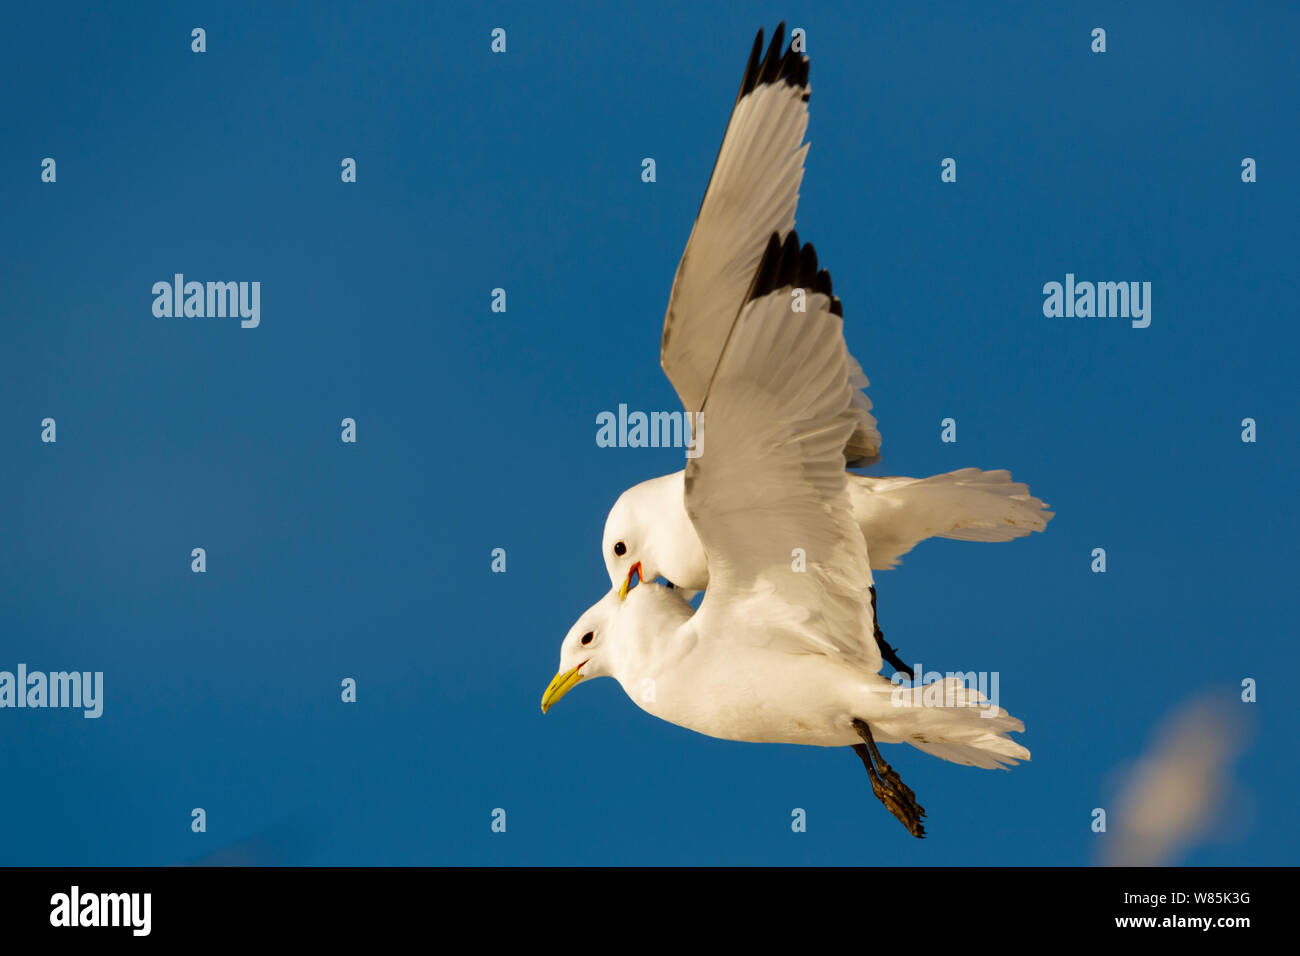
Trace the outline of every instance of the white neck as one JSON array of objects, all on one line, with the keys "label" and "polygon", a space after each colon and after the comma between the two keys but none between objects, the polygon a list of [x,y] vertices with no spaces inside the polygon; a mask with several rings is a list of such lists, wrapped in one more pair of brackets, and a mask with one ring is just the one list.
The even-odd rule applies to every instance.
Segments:
[{"label": "white neck", "polygon": [[683,644],[684,625],[695,612],[676,592],[651,581],[632,588],[615,618],[609,649],[610,672],[635,701],[642,681],[655,676],[665,664],[680,657],[689,648]]}]

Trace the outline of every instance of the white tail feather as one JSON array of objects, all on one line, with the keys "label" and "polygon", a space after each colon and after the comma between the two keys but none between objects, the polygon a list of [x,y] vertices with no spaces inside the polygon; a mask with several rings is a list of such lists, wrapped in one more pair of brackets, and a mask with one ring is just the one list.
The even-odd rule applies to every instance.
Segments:
[{"label": "white tail feather", "polygon": [[[1004,769],[1030,757],[1030,751],[1006,735],[1024,730],[1023,723],[989,701],[978,689],[966,686],[960,678],[952,678],[912,688],[899,686],[876,689],[877,695],[888,694],[888,702],[877,700],[876,718],[868,721],[874,731],[877,727],[892,740],[907,743],[938,758],[960,764],[991,769]],[[881,714],[881,703],[890,713]]]},{"label": "white tail feather", "polygon": [[901,557],[922,541],[930,537],[987,542],[1006,541],[1044,529],[1053,514],[1041,500],[1031,495],[1026,484],[1013,481],[1007,470],[983,471],[976,468],[967,468],[926,478],[850,476],[849,489],[855,516],[867,541],[871,567],[877,571],[895,567]]}]

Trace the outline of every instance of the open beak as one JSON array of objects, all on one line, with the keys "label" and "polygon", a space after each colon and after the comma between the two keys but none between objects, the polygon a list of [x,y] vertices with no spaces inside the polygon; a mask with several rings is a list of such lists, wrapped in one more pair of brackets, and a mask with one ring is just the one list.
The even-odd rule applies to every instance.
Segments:
[{"label": "open beak", "polygon": [[625,579],[619,591],[620,600],[625,600],[631,585],[632,578],[635,574],[640,584],[644,581],[644,576],[641,562],[636,562],[631,566]]},{"label": "open beak", "polygon": [[544,715],[552,705],[560,699],[582,679],[581,668],[588,662],[584,662],[567,671],[559,673],[554,677],[544,692],[541,702],[541,709]]}]

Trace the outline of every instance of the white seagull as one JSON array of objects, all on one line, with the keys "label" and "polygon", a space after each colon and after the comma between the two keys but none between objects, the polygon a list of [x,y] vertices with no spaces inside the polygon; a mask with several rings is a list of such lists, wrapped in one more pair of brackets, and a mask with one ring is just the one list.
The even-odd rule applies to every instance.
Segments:
[{"label": "white seagull", "polygon": [[[1011,765],[1030,753],[1006,735],[1024,725],[959,681],[947,681],[938,700],[901,687],[879,674],[883,661],[875,640],[867,543],[851,508],[844,451],[862,427],[863,410],[854,395],[838,300],[832,296],[829,274],[818,270],[815,252],[791,231],[783,244],[773,232],[699,406],[708,412],[708,448],[684,470],[684,507],[707,556],[708,588],[697,612],[676,591],[647,581],[624,593],[615,588],[581,617],[563,641],[559,670],[542,697],[543,713],[581,680],[612,675],[637,705],[658,718],[724,740],[853,747],[866,767],[874,793],[914,836],[924,836],[923,808],[876,748],[878,742],[906,742],[943,760],[989,768]],[[806,312],[792,311],[793,291],[803,289]],[[791,566],[791,549],[807,553],[803,571]]]},{"label": "white seagull", "polygon": [[[762,29],[758,32],[701,207],[675,276],[663,328],[661,364],[688,413],[700,411],[716,366],[771,234],[785,240],[793,231],[807,145],[809,60],[791,47],[782,55],[784,26],[780,24],[764,57]],[[967,468],[927,478],[848,476],[851,511],[865,538],[873,570],[890,569],[920,541],[935,536],[972,541],[1005,541],[1044,529],[1053,514],[1008,472]],[[612,586],[627,589],[634,577],[644,581],[660,577],[689,593],[706,589],[709,579],[704,549],[685,511],[682,471],[632,486],[619,497],[607,518],[601,550]],[[845,365],[857,418],[844,449],[847,467],[868,466],[879,459],[881,436],[864,389],[869,381],[851,354]],[[913,676],[877,630],[876,637],[886,659],[897,669]],[[694,416],[697,444],[707,442],[709,416]]]}]

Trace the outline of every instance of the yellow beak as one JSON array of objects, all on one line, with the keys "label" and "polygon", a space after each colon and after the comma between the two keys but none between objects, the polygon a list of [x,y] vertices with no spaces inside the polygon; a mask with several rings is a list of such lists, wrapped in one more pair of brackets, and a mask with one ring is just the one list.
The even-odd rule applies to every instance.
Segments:
[{"label": "yellow beak", "polygon": [[641,562],[636,562],[630,567],[627,575],[619,591],[620,600],[625,600],[628,593],[633,575],[636,575],[639,583],[644,580],[644,574],[642,568]]},{"label": "yellow beak", "polygon": [[544,715],[552,705],[559,700],[583,678],[580,669],[583,665],[581,664],[576,667],[556,675],[545,690],[541,702],[541,709]]}]

